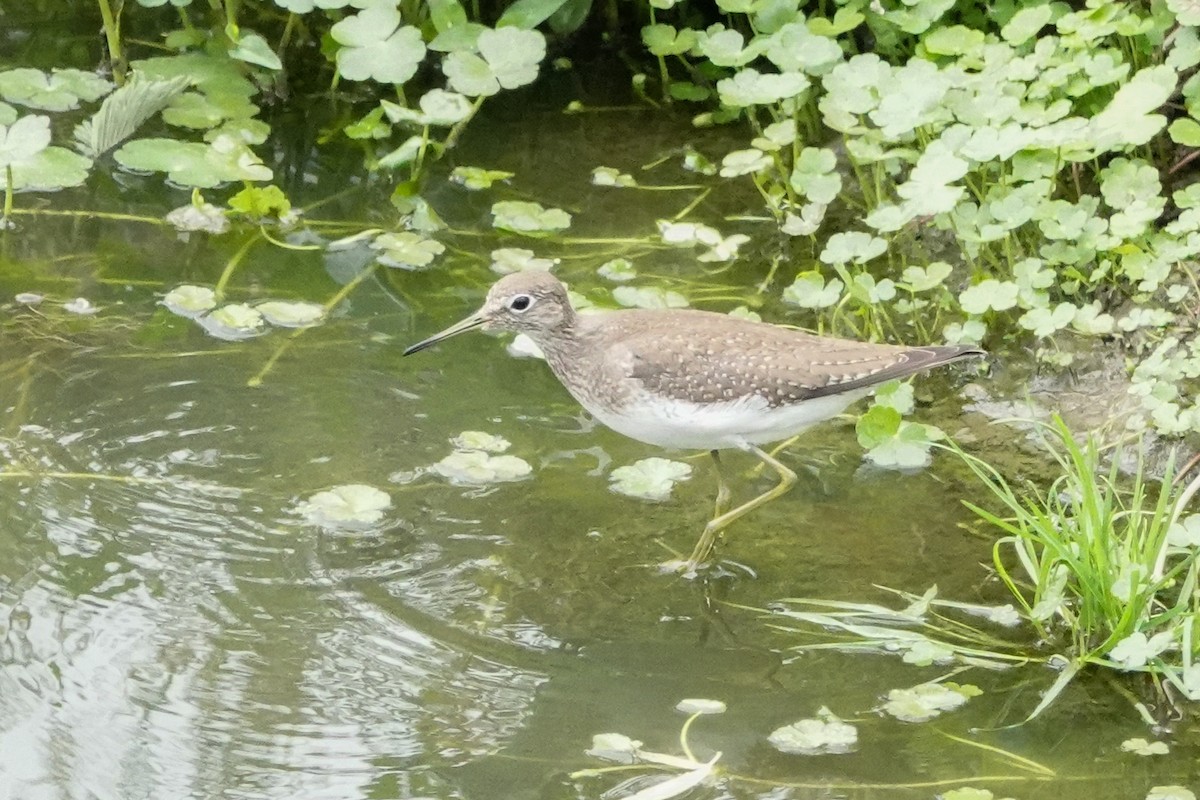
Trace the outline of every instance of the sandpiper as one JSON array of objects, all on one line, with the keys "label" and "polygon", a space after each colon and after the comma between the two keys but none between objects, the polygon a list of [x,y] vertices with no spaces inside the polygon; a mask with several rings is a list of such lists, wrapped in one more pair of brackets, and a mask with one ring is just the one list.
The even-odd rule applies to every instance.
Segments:
[{"label": "sandpiper", "polygon": [[[818,336],[794,329],[693,309],[635,309],[580,315],[571,307],[564,283],[545,271],[523,271],[503,277],[492,286],[478,312],[403,351],[406,356],[474,328],[525,333],[541,348],[555,377],[588,412],[611,429],[642,442],[663,447],[709,450],[715,464],[719,482],[716,509],[687,560],[670,566],[692,575],[710,558],[718,535],[735,520],[786,492],[795,483],[797,474],[759,446],[790,438],[815,424],[835,416],[885,382],[970,357],[986,355],[984,350],[966,345],[907,347]],[[731,493],[722,471],[719,449],[734,448],[753,453],[780,476],[774,488],[730,510]]]}]

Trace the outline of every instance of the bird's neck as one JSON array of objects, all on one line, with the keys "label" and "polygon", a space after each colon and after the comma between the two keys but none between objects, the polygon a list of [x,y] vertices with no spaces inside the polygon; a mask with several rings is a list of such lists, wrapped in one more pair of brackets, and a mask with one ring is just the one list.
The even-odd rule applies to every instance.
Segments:
[{"label": "bird's neck", "polygon": [[586,326],[579,316],[572,314],[558,325],[533,338],[544,354],[551,369],[561,378],[579,365],[583,359],[583,352],[587,335]]}]

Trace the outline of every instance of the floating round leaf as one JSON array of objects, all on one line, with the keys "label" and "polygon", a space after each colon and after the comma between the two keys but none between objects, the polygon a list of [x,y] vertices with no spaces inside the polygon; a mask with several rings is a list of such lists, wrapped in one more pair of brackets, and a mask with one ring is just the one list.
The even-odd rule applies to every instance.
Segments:
[{"label": "floating round leaf", "polygon": [[609,761],[620,763],[633,763],[637,753],[643,745],[641,741],[632,739],[622,734],[610,733],[593,735],[592,746],[586,751],[587,755]]},{"label": "floating round leaf", "polygon": [[532,270],[549,271],[559,263],[559,259],[540,258],[536,257],[533,251],[521,248],[499,248],[491,252],[492,261],[491,270],[503,275],[525,270]]},{"label": "floating round leaf", "polygon": [[465,431],[450,440],[456,449],[463,451],[482,451],[492,453],[502,453],[510,448],[511,443],[503,437],[479,431]]},{"label": "floating round leaf", "polygon": [[316,303],[300,301],[266,301],[256,305],[255,308],[269,324],[281,327],[298,328],[316,325],[323,320],[326,312],[324,306]]},{"label": "floating round leaf", "polygon": [[989,278],[961,292],[959,300],[963,310],[970,314],[982,314],[991,309],[1001,311],[1014,307],[1017,303],[1019,288],[1016,283],[1009,281],[1002,282]]},{"label": "floating round leaf", "polygon": [[738,254],[740,247],[750,241],[750,237],[744,234],[732,234],[711,245],[710,249],[697,256],[697,260],[701,262],[721,262],[734,260]]},{"label": "floating round leaf", "polygon": [[791,285],[783,291],[783,301],[805,308],[811,308],[816,309],[830,307],[836,304],[841,297],[844,285],[841,280],[834,278],[827,283],[821,273],[815,270],[799,273]]},{"label": "floating round leaf", "polygon": [[769,735],[768,740],[773,747],[784,753],[803,755],[838,754],[852,752],[857,746],[857,729],[828,713],[826,709],[821,709],[829,714],[820,718],[803,719],[789,725],[778,728]]},{"label": "floating round leaf", "polygon": [[78,107],[80,101],[94,101],[111,91],[114,85],[94,73],[73,69],[55,70],[49,75],[36,69],[22,68],[0,72],[0,97],[11,102],[46,111],[67,111]]},{"label": "floating round leaf", "polygon": [[217,303],[215,292],[209,287],[190,285],[182,285],[171,290],[163,297],[162,304],[171,312],[184,317],[195,318],[216,307]]},{"label": "floating round leaf", "polygon": [[[77,186],[84,184],[93,163],[91,159],[61,147],[51,145],[26,160],[12,167],[14,190],[50,191]],[[6,171],[0,168],[0,188],[6,185]]]},{"label": "floating round leaf", "polygon": [[595,167],[592,172],[592,183],[597,186],[618,187],[626,188],[638,186],[636,181],[631,175],[620,173],[616,168],[602,167]]},{"label": "floating round leaf", "polygon": [[571,216],[565,211],[555,208],[548,209],[535,202],[523,201],[500,201],[492,205],[493,223],[496,228],[529,235],[564,230],[570,226]]},{"label": "floating round leaf", "polygon": [[836,233],[830,237],[820,255],[820,259],[824,264],[841,265],[848,263],[864,264],[887,251],[887,241],[867,233],[854,231]]},{"label": "floating round leaf", "polygon": [[337,70],[348,80],[374,80],[381,83],[403,83],[413,76],[425,55],[426,48],[420,31],[415,27],[401,24],[401,15],[397,9],[387,4],[375,4],[354,15],[343,18],[330,29],[330,36],[342,46],[336,53]]},{"label": "floating round leaf", "polygon": [[527,462],[515,456],[505,455],[494,456],[482,451],[456,451],[430,467],[431,471],[446,478],[454,485],[483,485],[521,480],[532,474],[532,468]]},{"label": "floating round leaf", "polygon": [[622,283],[632,280],[637,277],[637,272],[630,260],[623,258],[617,258],[604,263],[597,270],[597,274],[606,279],[615,282]]},{"label": "floating round leaf", "polygon": [[219,235],[228,231],[230,227],[230,222],[224,209],[210,203],[203,202],[199,204],[190,203],[173,210],[166,215],[166,221],[181,232],[205,232]]},{"label": "floating round leaf", "polygon": [[49,145],[51,138],[49,117],[41,115],[31,115],[19,119],[7,126],[0,125],[0,168],[19,165],[29,161]]},{"label": "floating round leaf", "polygon": [[200,325],[209,333],[218,338],[235,341],[253,337],[263,333],[264,321],[262,315],[255,309],[245,304],[229,304],[198,318]]},{"label": "floating round leaf", "polygon": [[270,180],[272,173],[245,144],[230,137],[221,137],[211,144],[159,138],[134,140],[127,143],[114,153],[114,158],[123,166],[130,170],[166,172],[168,179],[182,185],[203,188],[215,187],[225,182],[245,180]]},{"label": "floating round leaf", "polygon": [[1155,658],[1172,646],[1173,634],[1170,630],[1156,633],[1149,637],[1141,631],[1137,631],[1122,639],[1108,652],[1108,658],[1127,669],[1137,669],[1145,666],[1150,660]]},{"label": "floating round leaf", "polygon": [[754,105],[766,105],[798,95],[810,86],[810,81],[806,76],[798,72],[772,73],[761,73],[751,68],[745,68],[736,73],[733,77],[720,80],[717,85],[721,101],[725,106],[742,107]]},{"label": "floating round leaf", "polygon": [[450,175],[450,179],[472,191],[490,188],[494,182],[505,180],[513,177],[514,173],[498,170],[490,170],[476,167],[464,166],[454,167]]},{"label": "floating round leaf", "polygon": [[616,468],[610,474],[610,488],[615,492],[629,496],[654,501],[664,501],[668,499],[676,483],[689,479],[692,473],[692,467],[687,464],[658,457],[653,457],[640,460],[631,465]]},{"label": "floating round leaf", "polygon": [[1197,800],[1194,792],[1184,786],[1178,785],[1157,785],[1152,787],[1146,797],[1146,800]]},{"label": "floating round leaf", "polygon": [[722,160],[720,172],[721,177],[734,177],[763,171],[771,167],[773,162],[770,156],[756,148],[749,148],[728,153]]},{"label": "floating round leaf", "polygon": [[811,236],[815,234],[824,220],[828,206],[820,203],[807,203],[800,207],[798,215],[790,211],[785,213],[785,220],[781,227],[782,232],[790,236]]},{"label": "floating round leaf", "polygon": [[1121,749],[1126,752],[1131,752],[1142,756],[1163,755],[1170,753],[1170,749],[1167,743],[1159,741],[1149,742],[1144,738],[1138,737],[1125,740],[1121,745]]},{"label": "floating round leaf", "polygon": [[969,698],[982,693],[977,687],[970,685],[961,685],[947,683],[927,683],[904,689],[894,689],[889,692],[882,709],[891,716],[906,722],[921,722],[935,717],[946,711],[955,709],[966,703]]},{"label": "floating round leaf", "polygon": [[461,94],[440,89],[433,89],[422,96],[419,103],[425,119],[425,124],[441,126],[450,126],[466,120],[473,112],[473,104]]},{"label": "floating round leaf", "polygon": [[727,709],[726,704],[722,701],[700,698],[687,698],[679,702],[676,706],[676,710],[688,714],[696,714],[711,715],[724,713]]},{"label": "floating round leaf", "polygon": [[624,307],[653,309],[670,308],[684,308],[689,305],[687,299],[680,293],[655,287],[643,287],[619,286],[613,289],[613,298]]},{"label": "floating round leaf", "polygon": [[381,234],[371,243],[371,247],[379,252],[378,260],[386,266],[406,269],[415,269],[427,266],[446,248],[438,241],[407,231]]},{"label": "floating round leaf", "polygon": [[468,96],[488,96],[496,94],[501,88],[512,89],[532,82],[537,77],[539,64],[545,56],[545,38],[540,32],[510,26],[497,29],[486,29],[479,33],[476,45],[480,55],[463,51],[451,52],[443,61],[442,68],[454,90]]},{"label": "floating round leaf", "polygon": [[295,510],[310,523],[324,527],[356,529],[372,525],[382,520],[385,511],[392,506],[390,495],[369,485],[347,484],[317,493],[297,505]]},{"label": "floating round leaf", "polygon": [[70,313],[81,315],[92,315],[97,313],[100,309],[84,297],[78,297],[62,305],[63,309]]}]

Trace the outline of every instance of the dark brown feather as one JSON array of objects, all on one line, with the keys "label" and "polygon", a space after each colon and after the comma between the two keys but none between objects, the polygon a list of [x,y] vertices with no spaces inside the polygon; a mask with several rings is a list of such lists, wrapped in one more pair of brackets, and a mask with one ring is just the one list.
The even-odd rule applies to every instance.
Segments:
[{"label": "dark brown feather", "polygon": [[753,394],[763,397],[773,407],[824,396],[852,392],[985,352],[970,346],[905,347],[817,336],[797,330],[696,310],[644,310],[619,312],[621,325],[598,325],[605,315],[579,317],[579,334],[603,354],[602,370],[637,380],[647,391],[667,397],[699,403],[735,400]]}]

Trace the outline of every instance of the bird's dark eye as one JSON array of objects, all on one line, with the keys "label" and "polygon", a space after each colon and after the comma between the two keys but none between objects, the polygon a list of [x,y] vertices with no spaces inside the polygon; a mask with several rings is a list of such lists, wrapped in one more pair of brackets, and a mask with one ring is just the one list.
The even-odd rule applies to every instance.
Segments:
[{"label": "bird's dark eye", "polygon": [[528,309],[532,303],[532,298],[528,295],[517,295],[510,300],[509,305],[510,309],[517,312],[522,312]]}]

